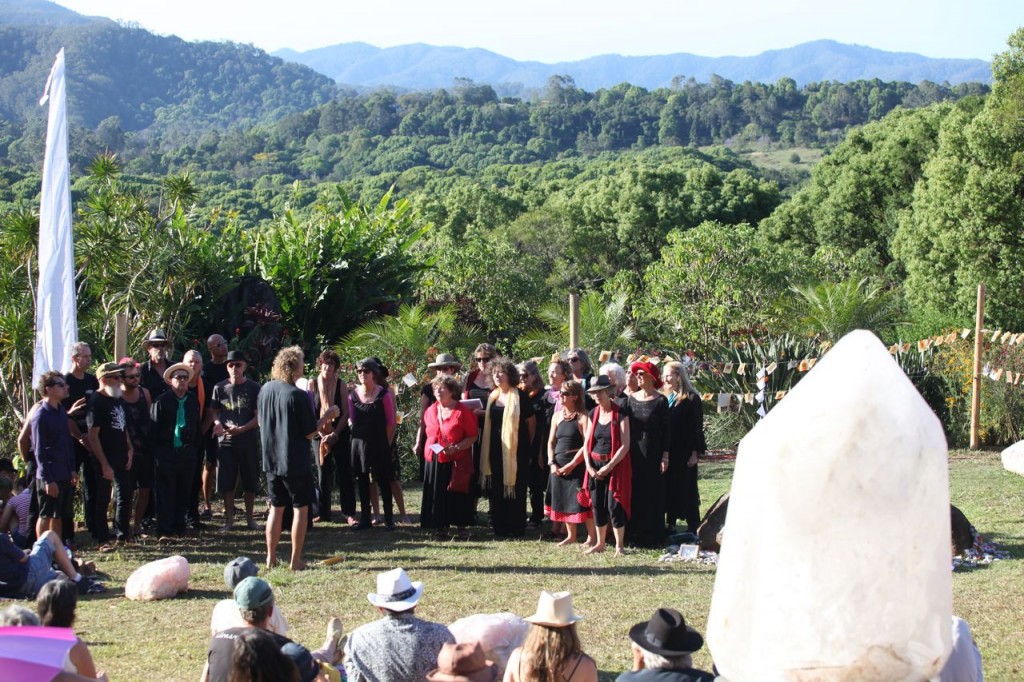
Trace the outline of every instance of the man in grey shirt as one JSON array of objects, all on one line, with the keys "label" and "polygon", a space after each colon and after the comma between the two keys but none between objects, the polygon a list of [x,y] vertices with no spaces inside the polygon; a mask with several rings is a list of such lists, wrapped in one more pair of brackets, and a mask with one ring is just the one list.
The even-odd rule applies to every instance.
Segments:
[{"label": "man in grey shirt", "polygon": [[455,643],[455,638],[446,626],[417,618],[413,613],[423,591],[423,582],[411,582],[404,569],[398,568],[377,576],[377,592],[368,594],[368,600],[384,617],[359,627],[350,636],[345,647],[345,666],[349,682],[420,682],[436,665],[438,654],[445,643]]}]

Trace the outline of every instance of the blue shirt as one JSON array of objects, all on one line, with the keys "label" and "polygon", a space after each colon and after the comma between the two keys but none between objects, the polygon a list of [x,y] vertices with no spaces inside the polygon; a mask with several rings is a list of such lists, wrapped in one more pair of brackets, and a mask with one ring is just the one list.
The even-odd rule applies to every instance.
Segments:
[{"label": "blue shirt", "polygon": [[70,433],[67,413],[62,406],[52,407],[47,401],[43,401],[31,418],[31,437],[37,465],[36,478],[47,483],[70,480],[74,465],[74,456],[73,443]]}]

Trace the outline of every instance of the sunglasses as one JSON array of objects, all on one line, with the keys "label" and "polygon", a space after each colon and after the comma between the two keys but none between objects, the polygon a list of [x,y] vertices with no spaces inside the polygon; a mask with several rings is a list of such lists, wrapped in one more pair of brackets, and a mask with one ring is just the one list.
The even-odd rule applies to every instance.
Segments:
[{"label": "sunglasses", "polygon": [[476,357],[474,358],[476,362],[488,362],[493,358],[487,357]]},{"label": "sunglasses", "polygon": [[230,362],[226,363],[228,368],[240,367],[244,366],[244,363],[239,361],[234,361],[236,362]]},{"label": "sunglasses", "polygon": [[372,370],[363,368],[364,369],[357,369],[354,371],[358,374],[372,374]]},{"label": "sunglasses", "polygon": [[62,387],[66,386],[66,382],[62,380],[60,381],[56,381],[46,384],[47,387]]},{"label": "sunglasses", "polygon": [[188,375],[184,375],[180,374],[179,375],[175,375],[171,377],[172,381],[175,381],[188,380]]},{"label": "sunglasses", "polygon": [[125,380],[132,379],[140,379],[140,374],[132,374],[130,375],[126,374],[122,376]]},{"label": "sunglasses", "polygon": [[573,397],[575,394],[571,392],[561,392],[558,394],[562,397]]},{"label": "sunglasses", "polygon": [[581,358],[573,356],[575,357],[573,357],[568,358],[569,363],[570,362],[579,362]]}]

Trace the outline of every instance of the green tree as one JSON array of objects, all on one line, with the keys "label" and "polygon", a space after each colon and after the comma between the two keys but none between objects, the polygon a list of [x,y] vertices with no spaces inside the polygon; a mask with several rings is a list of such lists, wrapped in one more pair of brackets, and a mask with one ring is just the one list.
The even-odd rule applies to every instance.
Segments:
[{"label": "green tree", "polygon": [[[629,318],[627,297],[625,293],[620,293],[607,300],[598,291],[588,291],[581,296],[579,306],[579,342],[581,347],[593,350],[627,350],[635,346],[636,333]],[[570,339],[567,301],[546,303],[537,314],[543,326],[532,330],[521,337],[517,345],[527,353],[544,354],[566,348]]]},{"label": "green tree", "polygon": [[334,343],[374,314],[388,311],[412,294],[419,275],[431,265],[431,259],[416,260],[411,253],[412,247],[433,227],[421,219],[408,200],[402,199],[392,203],[392,191],[387,191],[375,205],[367,206],[353,201],[337,186],[333,196],[326,197],[305,214],[288,209],[276,221],[261,229],[242,233],[246,241],[245,252],[251,254],[245,264],[245,273],[260,275],[272,286],[280,302],[292,338],[310,344],[317,342]]},{"label": "green tree", "polygon": [[942,313],[967,320],[973,315],[977,283],[985,282],[988,292],[986,315],[988,323],[1012,329],[1024,325],[1024,275],[1019,266],[1024,250],[1021,240],[1024,212],[1024,124],[1019,117],[1006,115],[1017,108],[1018,84],[1024,81],[1024,30],[1019,30],[1011,36],[1009,49],[994,61],[995,86],[980,111],[975,100],[961,101],[943,122],[936,151],[925,166],[908,211],[902,213],[895,246],[907,273],[904,292],[915,316]]},{"label": "green tree", "polygon": [[814,337],[834,343],[851,331],[858,329],[868,329],[882,337],[902,322],[902,305],[897,291],[884,289],[880,283],[872,283],[866,278],[860,279],[850,278],[840,282],[821,282],[809,285],[791,287],[789,292],[780,301],[780,317],[788,331],[796,335]]},{"label": "green tree", "polygon": [[708,221],[688,231],[676,230],[670,233],[660,259],[651,264],[644,272],[646,296],[636,303],[637,314],[652,337],[668,347],[687,347],[702,352],[707,352],[732,338],[772,324],[772,304],[793,280],[800,281],[806,276],[809,264],[785,246],[770,243],[748,224],[729,225]]}]

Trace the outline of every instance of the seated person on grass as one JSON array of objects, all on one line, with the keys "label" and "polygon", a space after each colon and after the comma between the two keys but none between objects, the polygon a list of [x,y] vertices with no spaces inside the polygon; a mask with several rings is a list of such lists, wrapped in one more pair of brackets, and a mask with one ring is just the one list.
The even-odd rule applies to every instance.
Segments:
[{"label": "seated person on grass", "polygon": [[[14,485],[17,490],[17,494],[11,496],[7,501],[0,516],[0,532],[8,532],[16,546],[23,549],[28,548],[30,513],[30,507],[32,500],[32,490],[26,477],[21,477]],[[10,482],[5,478],[0,478],[0,488],[2,488],[5,482]]]},{"label": "seated person on grass", "polygon": [[59,573],[53,569],[55,563],[60,571],[77,585],[80,593],[89,594],[107,591],[102,585],[79,574],[75,569],[68,555],[55,532],[47,530],[35,543],[30,552],[16,547],[8,533],[0,533],[0,597],[17,598],[35,598],[44,584],[59,577]]},{"label": "seated person on grass", "polygon": [[[272,587],[264,580],[253,575],[240,581],[234,591],[234,601],[245,624],[240,627],[231,627],[219,632],[210,639],[208,658],[202,673],[201,682],[226,682],[230,676],[236,641],[239,637],[254,628],[264,630],[278,647],[283,648],[288,645],[298,646],[288,638],[270,631],[268,627],[272,614],[276,607]],[[337,639],[332,636],[331,626],[337,622],[337,631],[340,635],[340,620],[332,619],[328,632],[328,639],[323,648],[309,654],[316,660],[330,664],[336,659]]]}]

